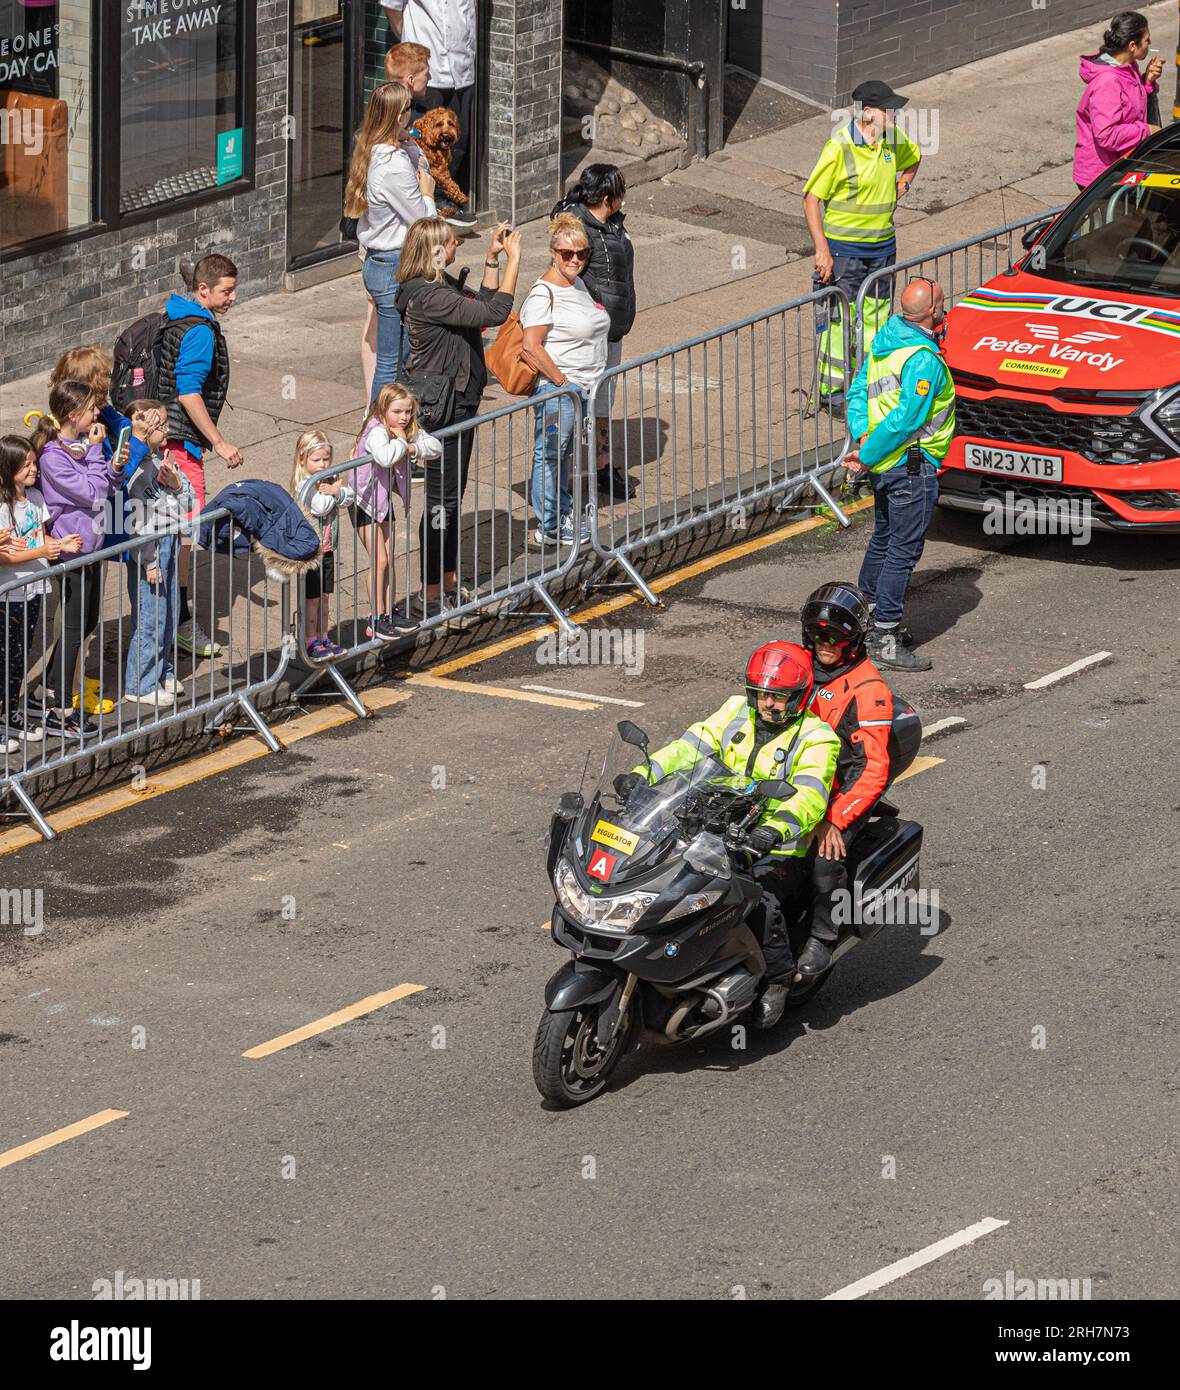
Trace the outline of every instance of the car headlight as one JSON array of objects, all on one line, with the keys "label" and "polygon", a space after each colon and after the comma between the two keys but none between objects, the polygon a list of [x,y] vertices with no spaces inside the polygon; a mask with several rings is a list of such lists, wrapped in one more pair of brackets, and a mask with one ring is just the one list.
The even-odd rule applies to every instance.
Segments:
[{"label": "car headlight", "polygon": [[567,860],[561,859],[554,876],[554,886],[561,906],[570,916],[587,928],[603,927],[626,931],[631,931],[658,896],[658,893],[637,891],[624,894],[599,897],[588,893],[579,884],[573,869]]},{"label": "car headlight", "polygon": [[720,887],[705,890],[682,900],[661,917],[661,922],[668,922],[705,909],[718,901],[724,894],[726,890]]},{"label": "car headlight", "polygon": [[1154,404],[1147,406],[1140,411],[1140,418],[1175,449],[1180,453],[1180,392],[1175,392]]}]

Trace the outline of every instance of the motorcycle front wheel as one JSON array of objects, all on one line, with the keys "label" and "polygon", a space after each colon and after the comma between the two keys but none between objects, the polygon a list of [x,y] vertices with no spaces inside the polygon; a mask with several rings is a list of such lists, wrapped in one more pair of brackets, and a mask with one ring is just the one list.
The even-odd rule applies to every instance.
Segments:
[{"label": "motorcycle front wheel", "polygon": [[603,1090],[625,1050],[631,1026],[631,1008],[605,1048],[599,1046],[596,1035],[599,1016],[613,1002],[608,999],[571,1011],[543,1014],[538,1026],[533,1049],[533,1072],[535,1084],[545,1102],[556,1108],[572,1108],[592,1100]]}]

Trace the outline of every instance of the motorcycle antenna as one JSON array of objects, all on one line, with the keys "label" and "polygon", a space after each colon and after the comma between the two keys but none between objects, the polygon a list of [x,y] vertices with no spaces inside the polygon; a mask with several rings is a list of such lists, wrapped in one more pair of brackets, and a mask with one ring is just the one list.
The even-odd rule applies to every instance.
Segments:
[{"label": "motorcycle antenna", "polygon": [[580,795],[583,791],[586,775],[593,750],[588,749],[582,775],[579,784],[578,791]]}]

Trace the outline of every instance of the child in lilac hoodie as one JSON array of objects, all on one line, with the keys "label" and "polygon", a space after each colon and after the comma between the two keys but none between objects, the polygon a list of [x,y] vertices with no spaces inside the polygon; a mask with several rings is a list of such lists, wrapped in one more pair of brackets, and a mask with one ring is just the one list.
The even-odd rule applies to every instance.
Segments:
[{"label": "child in lilac hoodie", "polygon": [[1079,75],[1086,86],[1077,109],[1074,178],[1080,188],[1084,188],[1157,128],[1147,121],[1147,98],[1157,90],[1162,68],[1162,58],[1153,58],[1142,75],[1138,66],[1150,49],[1150,34],[1146,18],[1134,12],[1120,12],[1105,33],[1103,47],[1098,53],[1081,57]]},{"label": "child in lilac hoodie", "polygon": [[[38,458],[41,491],[49,511],[49,529],[56,537],[76,533],[82,537],[80,557],[100,549],[108,521],[108,503],[123,481],[123,470],[104,457],[105,428],[97,422],[99,410],[89,385],[65,378],[50,389],[49,410],[40,417],[31,441]],[[97,626],[102,598],[101,567],[89,566],[68,572],[61,580],[62,634],[46,661],[42,682],[47,702],[46,733],[76,739],[97,732],[97,726],[82,713],[81,686],[85,642]],[[80,705],[76,711],[71,706],[75,694]]]}]

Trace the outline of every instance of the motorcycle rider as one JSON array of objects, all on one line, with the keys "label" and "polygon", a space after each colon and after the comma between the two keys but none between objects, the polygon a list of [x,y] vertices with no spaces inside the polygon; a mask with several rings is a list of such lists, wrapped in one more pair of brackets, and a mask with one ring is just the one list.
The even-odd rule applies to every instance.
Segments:
[{"label": "motorcycle rider", "polygon": [[893,694],[866,652],[865,640],[874,620],[863,592],[850,583],[835,582],[823,584],[809,596],[801,612],[804,644],[815,657],[815,690],[810,710],[836,732],[840,741],[835,795],[813,833],[814,856],[809,863],[814,891],[810,935],[801,952],[796,970],[804,978],[824,972],[830,964],[839,933],[832,919],[838,894],[848,890],[846,853],[890,779],[889,737],[894,715]]},{"label": "motorcycle rider", "polygon": [[827,810],[841,742],[824,721],[807,711],[814,681],[811,655],[796,643],[773,640],[754,651],[746,668],[745,694],[729,698],[717,711],[650,756],[648,763],[633,770],[653,782],[676,771],[689,769],[703,757],[715,757],[732,771],[756,780],[787,779],[796,791],[784,800],[769,799],[755,829],[747,837],[747,845],[759,855],[751,870],[763,890],[761,940],[766,966],[765,986],[755,1007],[754,1025],[769,1029],[781,1016],[795,968],[784,909],[805,882],[808,838]]}]

